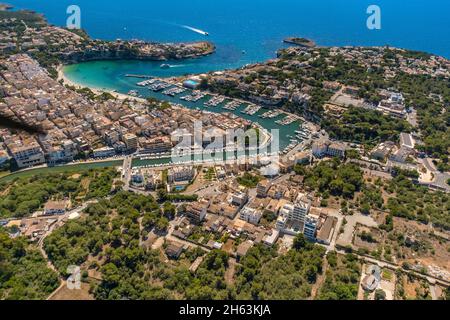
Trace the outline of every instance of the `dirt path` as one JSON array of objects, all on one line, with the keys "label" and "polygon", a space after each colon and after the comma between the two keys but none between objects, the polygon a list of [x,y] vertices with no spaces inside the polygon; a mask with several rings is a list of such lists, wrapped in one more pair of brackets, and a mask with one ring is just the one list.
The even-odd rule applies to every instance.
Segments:
[{"label": "dirt path", "polygon": [[0,196],[6,196],[8,195],[11,188],[11,186],[7,186],[9,187],[4,190],[5,191],[0,192]]},{"label": "dirt path", "polygon": [[234,278],[236,267],[237,262],[236,261],[234,258],[230,258],[228,262],[229,267],[227,269],[224,276],[225,278],[225,282],[229,285],[233,285],[235,281]]},{"label": "dirt path", "polygon": [[323,267],[323,271],[321,275],[319,275],[317,279],[315,284],[313,285],[311,293],[311,300],[315,300],[317,297],[320,289],[325,281],[326,277],[326,273],[328,269],[328,263],[325,255],[324,260]]}]

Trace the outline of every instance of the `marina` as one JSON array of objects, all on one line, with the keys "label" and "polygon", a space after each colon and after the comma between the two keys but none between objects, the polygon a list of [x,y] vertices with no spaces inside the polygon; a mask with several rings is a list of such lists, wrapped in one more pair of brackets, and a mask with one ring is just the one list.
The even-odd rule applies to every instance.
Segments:
[{"label": "marina", "polygon": [[149,89],[155,92],[161,91],[168,88],[172,86],[172,84],[165,82],[161,81],[157,81],[149,86],[148,87]]},{"label": "marina", "polygon": [[221,96],[214,96],[213,98],[208,101],[204,104],[206,107],[210,107],[210,106],[214,107],[218,107],[217,106],[225,101],[225,97]]},{"label": "marina", "polygon": [[152,79],[142,81],[137,83],[137,86],[144,87],[154,84],[157,80],[152,78]]},{"label": "marina", "polygon": [[273,119],[283,114],[283,112],[279,110],[272,110],[274,111],[269,111],[259,116],[260,117],[264,119]]},{"label": "marina", "polygon": [[[223,105],[220,112],[231,118],[241,117],[251,121],[251,122],[264,130],[277,129],[285,131],[284,127],[289,129],[283,137],[280,146],[283,154],[288,153],[301,142],[309,138],[311,134],[297,125],[302,123],[299,117],[281,110],[269,110],[259,114],[263,107],[240,100],[228,98],[224,96],[209,93],[198,90],[193,90],[182,87],[182,85],[173,81],[169,82],[163,79],[153,78],[143,83],[150,83],[149,87],[156,93],[162,91],[160,94],[184,101],[181,104],[175,101],[175,105],[186,108],[186,103],[201,103],[200,107],[196,105],[195,109],[206,111],[209,107],[216,107]],[[187,91],[189,94],[179,97],[176,96]],[[275,121],[276,117],[285,116],[284,118]],[[135,84],[142,87],[142,82]],[[295,130],[296,136],[292,135]],[[205,101],[200,101],[203,99],[208,99]],[[150,158],[142,160],[150,160]],[[261,125],[258,121],[262,122]]]},{"label": "marina", "polygon": [[197,102],[207,96],[207,94],[199,91],[194,91],[190,94],[182,97],[180,99],[185,101],[192,102]]},{"label": "marina", "polygon": [[288,125],[296,121],[297,119],[297,117],[293,115],[289,115],[285,118],[280,120],[274,121],[278,124],[283,125]]},{"label": "marina", "polygon": [[224,109],[232,111],[235,111],[241,104],[241,102],[235,100],[231,100],[233,101],[227,103],[223,108]]},{"label": "marina", "polygon": [[262,108],[261,106],[254,105],[250,105],[242,111],[241,112],[241,113],[253,116],[254,115],[259,112]]},{"label": "marina", "polygon": [[172,87],[174,88],[170,88],[162,92],[163,94],[174,97],[179,94],[183,93],[187,90],[181,87]]}]

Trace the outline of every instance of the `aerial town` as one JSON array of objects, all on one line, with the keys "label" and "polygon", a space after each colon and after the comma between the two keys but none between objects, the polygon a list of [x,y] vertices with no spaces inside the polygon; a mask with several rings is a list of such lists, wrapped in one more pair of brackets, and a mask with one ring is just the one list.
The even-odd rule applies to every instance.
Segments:
[{"label": "aerial town", "polygon": [[[126,59],[170,60],[192,58],[212,54],[216,48],[209,42],[178,44],[91,40],[87,34],[50,25],[37,13],[3,11],[0,17],[0,116],[42,129],[39,135],[6,126],[0,129],[0,252],[10,273],[39,272],[23,279],[0,283],[0,299],[94,300],[148,300],[171,299],[214,300],[441,300],[450,299],[450,176],[449,151],[450,61],[442,57],[387,47],[317,47],[311,42],[279,50],[277,58],[238,69],[164,78],[136,75],[123,75],[136,80],[135,87],[127,93],[83,87],[64,77],[63,65],[95,60]],[[257,148],[273,147],[280,138],[280,150],[253,154],[245,135],[254,130],[257,134]],[[76,291],[68,289],[75,278],[69,270],[73,266],[80,268],[82,283]],[[236,137],[227,141],[227,134],[237,131],[243,133],[240,149]],[[23,249],[25,258],[14,257],[15,247]],[[196,140],[196,124],[201,122],[200,142]],[[179,100],[160,100],[143,92]],[[173,161],[173,155],[187,155],[184,161]],[[282,130],[279,138],[272,133],[275,126]],[[177,149],[184,140],[188,149]]]}]

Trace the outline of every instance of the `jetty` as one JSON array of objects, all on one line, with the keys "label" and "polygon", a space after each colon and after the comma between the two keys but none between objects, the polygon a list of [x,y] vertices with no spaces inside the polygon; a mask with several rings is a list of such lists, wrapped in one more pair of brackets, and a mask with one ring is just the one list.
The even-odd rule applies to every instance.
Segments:
[{"label": "jetty", "polygon": [[259,111],[260,111],[262,107],[260,106],[254,105],[250,105],[244,110],[240,112],[248,115],[254,115]]},{"label": "jetty", "polygon": [[222,108],[224,109],[232,111],[234,111],[242,104],[239,101],[233,100],[229,102]]},{"label": "jetty", "polygon": [[154,77],[152,76],[147,75],[131,74],[125,74],[125,77],[132,78],[147,79],[151,79]]},{"label": "jetty", "polygon": [[208,101],[204,104],[207,107],[211,106],[213,107],[217,107],[217,106],[225,101],[225,97],[221,96],[214,96],[213,98]]}]

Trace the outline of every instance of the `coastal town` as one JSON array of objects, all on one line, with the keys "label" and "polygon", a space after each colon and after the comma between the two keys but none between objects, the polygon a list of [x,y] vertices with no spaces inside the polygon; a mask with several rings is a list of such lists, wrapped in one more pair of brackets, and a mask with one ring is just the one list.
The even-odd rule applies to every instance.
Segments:
[{"label": "coastal town", "polygon": [[[7,260],[16,245],[29,255],[45,275],[31,284],[0,283],[0,299],[99,300],[140,299],[247,300],[313,299],[324,300],[444,300],[450,297],[450,187],[448,129],[450,61],[442,57],[386,47],[319,47],[305,38],[287,38],[292,47],[279,50],[277,58],[238,69],[164,78],[132,74],[122,75],[136,82],[129,92],[85,88],[65,77],[63,65],[95,60],[138,59],[163,61],[196,58],[214,53],[213,43],[163,44],[120,40],[109,42],[91,40],[87,34],[49,25],[42,16],[29,13],[10,13],[0,17],[0,115],[42,130],[40,134],[0,127],[0,251]],[[77,291],[67,289],[75,277],[68,270],[75,265],[80,270],[82,283]],[[11,258],[6,267],[28,269],[26,262]],[[283,136],[277,137],[272,128],[279,128]],[[253,146],[250,133],[256,132]]]}]

